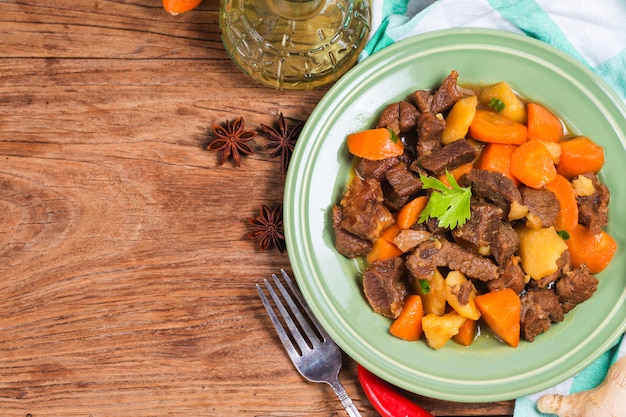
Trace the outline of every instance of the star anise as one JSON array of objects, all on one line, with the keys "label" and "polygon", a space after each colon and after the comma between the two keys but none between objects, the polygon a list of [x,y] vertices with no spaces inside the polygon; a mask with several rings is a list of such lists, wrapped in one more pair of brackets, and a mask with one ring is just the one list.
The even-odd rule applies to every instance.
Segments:
[{"label": "star anise", "polygon": [[241,161],[241,154],[251,155],[254,152],[247,142],[253,139],[258,133],[252,130],[245,130],[243,117],[240,117],[232,122],[226,121],[225,126],[213,125],[212,128],[217,137],[206,147],[210,150],[221,151],[219,162],[222,166],[231,155],[235,163],[239,168]]},{"label": "star anise", "polygon": [[253,226],[251,232],[246,236],[250,239],[255,239],[259,241],[260,245],[260,251],[265,251],[275,246],[281,253],[285,252],[286,248],[282,214],[282,203],[280,203],[272,209],[265,205],[261,205],[259,217],[253,218],[248,218],[249,224]]},{"label": "star anise", "polygon": [[288,167],[289,161],[298,137],[303,126],[304,122],[300,121],[290,130],[282,113],[280,113],[278,120],[278,129],[262,124],[261,127],[266,134],[269,140],[267,147],[270,151],[270,157],[276,157],[280,155],[280,169],[282,172],[286,172]]}]

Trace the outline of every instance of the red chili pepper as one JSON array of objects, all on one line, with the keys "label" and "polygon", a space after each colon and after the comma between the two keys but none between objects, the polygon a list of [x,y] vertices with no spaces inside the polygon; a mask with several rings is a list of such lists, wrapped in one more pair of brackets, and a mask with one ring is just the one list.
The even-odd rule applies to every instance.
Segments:
[{"label": "red chili pepper", "polygon": [[360,365],[358,365],[358,379],[366,395],[374,408],[380,413],[382,417],[434,417],[433,415],[408,399],[402,395],[390,385]]}]

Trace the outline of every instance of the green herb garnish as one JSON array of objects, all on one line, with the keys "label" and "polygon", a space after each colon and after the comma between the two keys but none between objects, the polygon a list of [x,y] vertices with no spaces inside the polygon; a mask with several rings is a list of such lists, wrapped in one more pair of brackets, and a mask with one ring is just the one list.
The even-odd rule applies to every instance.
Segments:
[{"label": "green herb garnish", "polygon": [[429,281],[424,279],[420,279],[419,281],[420,291],[424,295],[429,293],[430,291],[430,285]]},{"label": "green herb garnish", "polygon": [[437,218],[439,227],[446,227],[452,229],[458,226],[462,226],[470,218],[471,212],[470,207],[471,191],[471,187],[460,187],[452,175],[446,169],[446,176],[451,186],[450,188],[437,179],[432,177],[426,176],[420,174],[420,179],[423,184],[423,188],[436,190],[431,194],[426,206],[419,216],[419,223],[425,222],[428,218]]},{"label": "green herb garnish", "polygon": [[561,231],[557,231],[557,234],[564,240],[568,240],[570,236],[568,232],[564,230],[559,230]]},{"label": "green herb garnish", "polygon": [[395,132],[393,130],[389,129],[388,130],[390,134],[391,141],[396,144],[399,139]]},{"label": "green herb garnish", "polygon": [[506,105],[503,101],[497,98],[492,98],[487,105],[499,113],[501,112],[505,109]]}]

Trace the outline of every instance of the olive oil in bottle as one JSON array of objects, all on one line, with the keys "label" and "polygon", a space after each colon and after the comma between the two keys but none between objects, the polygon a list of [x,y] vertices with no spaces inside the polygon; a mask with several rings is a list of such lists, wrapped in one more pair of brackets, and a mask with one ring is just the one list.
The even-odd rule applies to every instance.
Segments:
[{"label": "olive oil in bottle", "polygon": [[223,44],[232,59],[243,71],[262,84],[278,89],[301,90],[311,89],[335,81],[355,64],[369,34],[370,16],[369,0],[220,0],[220,23]]}]

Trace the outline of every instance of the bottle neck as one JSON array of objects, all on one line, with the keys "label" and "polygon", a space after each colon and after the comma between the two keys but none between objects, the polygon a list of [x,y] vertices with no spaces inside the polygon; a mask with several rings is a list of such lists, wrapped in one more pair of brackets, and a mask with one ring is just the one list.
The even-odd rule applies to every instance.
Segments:
[{"label": "bottle neck", "polygon": [[285,18],[297,20],[309,18],[313,15],[315,15],[323,4],[325,0],[266,0],[270,8],[277,14]]}]

